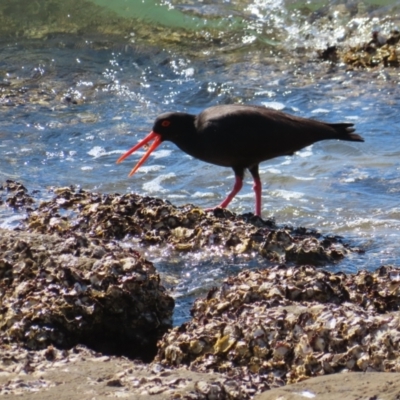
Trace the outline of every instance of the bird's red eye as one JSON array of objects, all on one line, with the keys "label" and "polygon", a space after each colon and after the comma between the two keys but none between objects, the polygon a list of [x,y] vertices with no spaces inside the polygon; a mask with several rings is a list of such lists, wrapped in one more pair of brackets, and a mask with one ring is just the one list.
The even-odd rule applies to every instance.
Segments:
[{"label": "bird's red eye", "polygon": [[170,120],[165,120],[164,121],[163,120],[161,124],[163,127],[167,127],[171,124]]}]

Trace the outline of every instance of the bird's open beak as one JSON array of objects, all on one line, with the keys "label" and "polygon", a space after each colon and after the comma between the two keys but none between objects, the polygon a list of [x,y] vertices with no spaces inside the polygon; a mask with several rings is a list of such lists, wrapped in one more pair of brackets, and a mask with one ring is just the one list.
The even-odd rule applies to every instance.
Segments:
[{"label": "bird's open beak", "polygon": [[149,142],[154,139],[154,141],[147,150],[146,152],[129,174],[129,177],[133,175],[147,159],[152,152],[160,145],[162,141],[161,139],[161,135],[153,131],[151,133],[133,147],[120,157],[117,161],[117,164],[121,162],[135,151],[144,146]]}]

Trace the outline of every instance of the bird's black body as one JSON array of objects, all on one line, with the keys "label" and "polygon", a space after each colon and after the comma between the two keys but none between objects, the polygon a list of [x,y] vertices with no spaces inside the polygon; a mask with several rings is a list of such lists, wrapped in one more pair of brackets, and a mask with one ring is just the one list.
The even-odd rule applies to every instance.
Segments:
[{"label": "bird's black body", "polygon": [[154,124],[152,132],[144,139],[121,157],[118,163],[154,138],[155,142],[131,172],[132,175],[143,163],[154,149],[163,141],[170,141],[174,143],[184,152],[194,157],[209,163],[233,168],[236,178],[235,186],[232,191],[219,206],[226,207],[242,186],[242,182],[245,170],[248,169],[254,178],[254,188],[256,195],[256,214],[261,215],[261,183],[258,171],[259,163],[280,156],[291,155],[297,151],[316,142],[329,139],[364,142],[363,138],[354,132],[353,123],[328,123],[292,116],[279,111],[259,106],[245,105],[221,105],[208,108],[196,116],[191,114],[175,112],[167,113],[158,116]]},{"label": "bird's black body", "polygon": [[[266,160],[285,155],[290,155],[299,150],[318,141],[329,139],[336,139],[354,141],[364,141],[361,137],[354,133],[353,124],[348,123],[336,124],[331,124],[289,115],[275,110],[257,106],[231,105],[224,105],[208,108],[197,116],[184,113],[168,113],[160,115],[155,122],[153,131],[161,135],[162,140],[169,140],[176,144],[180,149],[194,157],[213,164],[229,167],[248,168]],[[165,127],[161,124],[166,120],[170,121],[169,127]]]}]

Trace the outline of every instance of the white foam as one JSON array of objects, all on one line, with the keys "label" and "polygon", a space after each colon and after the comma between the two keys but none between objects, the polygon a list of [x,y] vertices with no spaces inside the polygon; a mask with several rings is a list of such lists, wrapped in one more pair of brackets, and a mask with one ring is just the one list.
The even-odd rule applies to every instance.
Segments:
[{"label": "white foam", "polygon": [[12,229],[15,225],[15,223],[23,220],[27,216],[24,214],[21,214],[17,215],[13,215],[9,217],[3,218],[0,224],[0,228],[7,229]]},{"label": "white foam", "polygon": [[125,150],[112,150],[107,153],[109,154],[117,154],[115,155],[123,154],[127,151]]},{"label": "white foam", "polygon": [[103,147],[99,146],[95,146],[90,150],[89,150],[87,154],[95,158],[98,158],[105,155],[107,153]]},{"label": "white foam", "polygon": [[185,194],[172,194],[167,196],[169,197],[167,198],[172,198],[181,199],[191,197],[193,197]]},{"label": "white foam", "polygon": [[152,153],[152,154],[155,159],[157,159],[166,157],[171,156],[169,155],[173,152],[170,150],[159,150]]},{"label": "white foam", "polygon": [[356,181],[362,180],[368,178],[368,174],[357,169],[356,169],[348,173],[347,177],[340,179],[340,182],[347,183],[352,183]]},{"label": "white foam", "polygon": [[191,197],[198,198],[213,198],[215,196],[214,193],[210,192],[195,192],[195,193],[191,195]]},{"label": "white foam", "polygon": [[166,189],[160,184],[164,181],[167,180],[176,176],[175,173],[172,172],[167,174],[157,176],[156,178],[148,182],[144,183],[142,187],[144,191],[148,192],[149,193],[164,193],[168,192],[168,189]]},{"label": "white foam", "polygon": [[280,174],[282,173],[281,170],[280,170],[276,168],[269,168],[264,171],[267,172],[268,172],[272,174]]},{"label": "white foam", "polygon": [[[277,94],[273,91],[269,90],[263,90],[255,92],[255,96],[265,96],[272,97],[276,95]],[[263,102],[262,104],[264,104]]]},{"label": "white foam", "polygon": [[182,73],[186,78],[194,76],[194,68],[190,67],[184,70],[182,70]]},{"label": "white foam", "polygon": [[309,146],[296,153],[296,154],[301,157],[304,158],[309,157],[313,154],[312,150],[312,146]]},{"label": "white foam", "polygon": [[64,152],[62,151],[58,152],[46,152],[46,155],[48,159],[57,158],[63,158],[64,156]]},{"label": "white foam", "polygon": [[146,173],[151,172],[156,172],[161,170],[165,168],[165,166],[159,165],[152,165],[148,166],[141,166],[138,172]]},{"label": "white foam", "polygon": [[355,115],[353,116],[346,116],[345,119],[350,120],[359,120],[360,118],[360,117]]},{"label": "white foam", "polygon": [[236,198],[245,199],[250,199],[254,198],[254,193],[253,191],[251,192],[246,193],[242,194],[239,194],[235,196]]},{"label": "white foam", "polygon": [[316,108],[318,109],[314,109],[314,110],[310,112],[313,114],[325,114],[330,112],[330,110],[321,108]]},{"label": "white foam", "polygon": [[279,189],[271,192],[271,194],[278,196],[276,197],[281,197],[285,199],[286,200],[295,199],[299,199],[303,197],[304,195],[304,193],[292,191],[282,190],[283,189]]},{"label": "white foam", "polygon": [[309,181],[317,179],[314,177],[304,177],[294,176],[295,179],[302,181]]},{"label": "white foam", "polygon": [[376,220],[368,218],[358,218],[356,219],[351,221],[347,221],[346,225],[349,227],[353,228],[357,228],[359,229],[361,228],[365,230],[368,227],[376,227],[378,222]]},{"label": "white foam", "polygon": [[282,103],[278,102],[262,102],[261,104],[266,107],[274,109],[279,111],[284,109],[285,107],[286,106]]}]

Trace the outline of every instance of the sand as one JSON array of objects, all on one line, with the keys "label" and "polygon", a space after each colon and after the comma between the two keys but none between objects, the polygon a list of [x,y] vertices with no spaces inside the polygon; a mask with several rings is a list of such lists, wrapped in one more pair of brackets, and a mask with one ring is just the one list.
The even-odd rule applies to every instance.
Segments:
[{"label": "sand", "polygon": [[[165,369],[158,365],[148,365],[129,360],[123,357],[109,357],[84,352],[74,360],[64,359],[38,367],[32,373],[27,373],[22,370],[14,372],[4,370],[0,371],[0,395],[6,395],[7,399],[76,400],[94,400],[117,398],[146,400],[179,399],[196,399],[195,389],[200,383],[221,381],[225,379],[222,375],[214,373],[210,374],[198,373],[182,368],[174,370]],[[339,400],[391,400],[400,399],[400,373],[360,373],[350,372],[316,377],[303,382],[267,391],[255,397],[254,400],[292,400],[296,399]]]}]

